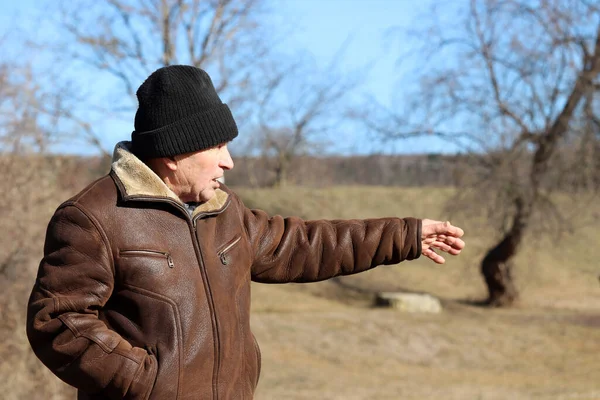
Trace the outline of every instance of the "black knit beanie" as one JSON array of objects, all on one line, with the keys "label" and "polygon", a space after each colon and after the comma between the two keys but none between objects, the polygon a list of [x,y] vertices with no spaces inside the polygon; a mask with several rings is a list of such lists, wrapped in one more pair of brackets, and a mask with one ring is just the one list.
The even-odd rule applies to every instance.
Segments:
[{"label": "black knit beanie", "polygon": [[132,134],[132,152],[141,159],[160,157],[171,157],[175,155],[207,149],[229,141],[238,135],[237,127],[230,110],[226,104],[222,103],[216,92],[210,77],[204,70],[192,66],[174,65],[161,68],[152,73],[138,89],[137,94],[139,106],[135,116],[135,130]]}]

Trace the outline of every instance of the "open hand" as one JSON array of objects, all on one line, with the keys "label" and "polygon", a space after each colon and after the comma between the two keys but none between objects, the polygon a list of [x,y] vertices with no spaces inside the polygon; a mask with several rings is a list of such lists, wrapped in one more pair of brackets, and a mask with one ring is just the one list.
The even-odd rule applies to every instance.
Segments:
[{"label": "open hand", "polygon": [[447,221],[445,222],[426,219],[422,219],[422,255],[427,257],[439,264],[445,263],[445,258],[435,252],[436,249],[454,255],[458,255],[465,246],[465,242],[460,238],[465,234],[461,228],[454,226]]}]

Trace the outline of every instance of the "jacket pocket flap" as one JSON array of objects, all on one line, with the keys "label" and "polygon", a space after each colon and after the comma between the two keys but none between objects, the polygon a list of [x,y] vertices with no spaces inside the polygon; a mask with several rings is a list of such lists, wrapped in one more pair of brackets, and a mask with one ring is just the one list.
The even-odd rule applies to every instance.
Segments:
[{"label": "jacket pocket flap", "polygon": [[219,256],[226,253],[232,249],[233,247],[239,243],[241,239],[241,235],[236,235],[236,236],[226,242],[218,247],[217,254]]}]

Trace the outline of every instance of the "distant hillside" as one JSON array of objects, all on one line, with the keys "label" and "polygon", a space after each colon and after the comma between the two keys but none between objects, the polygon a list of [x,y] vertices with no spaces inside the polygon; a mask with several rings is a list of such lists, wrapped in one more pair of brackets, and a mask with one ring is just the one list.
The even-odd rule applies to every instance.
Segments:
[{"label": "distant hillside", "polygon": [[[362,156],[300,156],[293,159],[289,172],[287,184],[293,186],[323,187],[345,185],[355,185],[405,187],[457,186],[468,187],[488,177],[493,170],[492,160],[504,156],[500,153],[488,155],[466,154],[451,155],[437,154],[384,155],[378,154]],[[110,160],[106,158],[65,155],[29,155],[20,158],[12,156],[10,163],[16,163],[26,170],[33,165],[45,165],[44,169],[57,171],[60,175],[59,184],[68,191],[70,187],[76,188],[82,182],[87,182],[108,172],[110,167]],[[600,159],[590,166],[593,170],[586,174],[582,174],[576,157],[563,148],[555,157],[565,168],[553,170],[544,180],[546,186],[565,191],[583,189],[600,191]],[[274,159],[262,157],[234,157],[235,167],[225,175],[228,185],[240,187],[271,187],[275,179]],[[524,159],[520,165],[509,165],[514,173],[522,175],[526,173],[528,160]],[[5,155],[0,154],[0,163]]]},{"label": "distant hillside", "polygon": [[[376,154],[365,156],[330,156],[326,157],[306,156],[298,157],[293,160],[290,170],[289,184],[323,187],[333,185],[372,185],[395,186],[442,186],[455,185],[457,178],[457,156],[450,156],[437,154],[419,155],[385,155]],[[236,167],[226,175],[227,180],[231,185],[244,186],[263,187],[268,186],[273,182],[275,175],[272,165],[274,160],[266,158],[234,157]]]},{"label": "distant hillside", "polygon": [[[420,155],[376,155],[363,156],[330,156],[326,157],[302,156],[294,159],[291,166],[289,180],[290,185],[324,186],[337,185],[423,186],[443,186],[454,185],[460,177],[460,164],[465,162],[462,157],[436,154]],[[60,173],[63,180],[89,180],[100,176],[109,171],[110,160],[99,157],[87,157],[68,155],[28,155],[21,158],[12,156],[12,162],[17,162],[27,169],[31,160],[36,160],[35,165],[44,164],[46,168]],[[236,186],[265,187],[272,183],[274,176],[271,159],[258,157],[234,157],[235,168],[225,174],[228,184]]]}]

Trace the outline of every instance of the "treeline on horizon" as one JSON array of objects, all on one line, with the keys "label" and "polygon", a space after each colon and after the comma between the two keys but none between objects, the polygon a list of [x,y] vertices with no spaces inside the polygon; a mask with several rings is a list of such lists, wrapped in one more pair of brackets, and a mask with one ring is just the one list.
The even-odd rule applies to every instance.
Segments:
[{"label": "treeline on horizon", "polygon": [[[404,154],[392,155],[376,154],[366,155],[296,156],[290,162],[289,170],[285,182],[277,182],[276,168],[280,165],[274,157],[256,156],[234,156],[235,168],[225,173],[227,186],[239,187],[265,188],[290,185],[317,187],[353,185],[363,185],[413,187],[433,186],[446,187],[468,187],[486,179],[486,164],[489,163],[490,154],[431,154]],[[96,156],[55,155],[23,155],[23,161],[31,157],[42,157],[50,170],[55,171],[56,186],[72,192],[81,189],[92,180],[108,173],[110,166],[110,159]],[[565,148],[556,156],[567,166],[558,170],[545,179],[546,186],[563,191],[583,190],[600,191],[600,159],[595,159],[593,165],[586,165],[587,174],[583,174],[576,155]],[[509,169],[517,176],[526,174],[529,160],[525,159],[519,164],[512,164]],[[495,153],[494,157],[502,157],[501,153]]]}]

